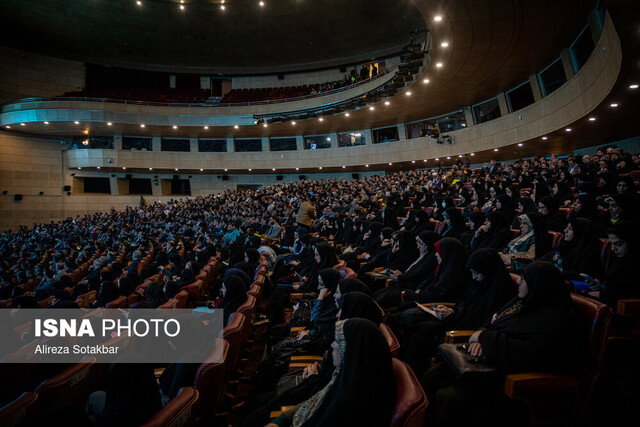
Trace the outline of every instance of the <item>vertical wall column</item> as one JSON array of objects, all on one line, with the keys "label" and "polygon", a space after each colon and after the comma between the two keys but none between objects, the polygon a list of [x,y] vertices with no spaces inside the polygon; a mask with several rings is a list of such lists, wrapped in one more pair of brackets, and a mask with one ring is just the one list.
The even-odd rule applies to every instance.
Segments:
[{"label": "vertical wall column", "polygon": [[363,132],[364,138],[365,136],[365,141],[366,145],[373,145],[373,134],[371,129],[365,129]]},{"label": "vertical wall column", "polygon": [[232,138],[226,138],[227,144],[227,152],[235,152],[234,139]]},{"label": "vertical wall column", "polygon": [[504,93],[500,93],[497,97],[499,104],[499,105],[501,116],[505,116],[509,114],[508,105],[506,99],[506,97]]},{"label": "vertical wall column", "polygon": [[539,80],[537,74],[533,74],[529,79],[535,102],[539,101],[543,98]]},{"label": "vertical wall column", "polygon": [[329,136],[332,150],[333,149],[337,149],[339,148],[338,139],[338,134],[336,133],[330,133]]},{"label": "vertical wall column", "polygon": [[472,107],[466,107],[465,109],[464,107],[464,112],[466,123],[466,127],[474,126],[475,124],[474,118],[473,115]]},{"label": "vertical wall column", "polygon": [[296,150],[299,151],[303,151],[304,149],[304,140],[303,135],[296,135]]},{"label": "vertical wall column", "polygon": [[406,128],[404,123],[402,123],[397,125],[398,136],[399,140],[406,140],[407,138],[406,132]]},{"label": "vertical wall column", "polygon": [[268,152],[270,151],[269,138],[270,137],[263,137],[261,138],[262,146],[262,151],[264,152]]},{"label": "vertical wall column", "polygon": [[161,138],[159,137],[153,137],[152,140],[152,150],[155,152],[160,152],[161,150]]},{"label": "vertical wall column", "polygon": [[122,136],[120,135],[115,135],[114,138],[114,149],[117,150],[122,150]]},{"label": "vertical wall column", "polygon": [[574,69],[572,65],[571,55],[569,49],[566,48],[562,50],[561,56],[561,60],[566,76],[567,80],[571,79],[575,74]]},{"label": "vertical wall column", "polygon": [[193,152],[198,152],[198,139],[196,138],[190,138],[190,151]]}]

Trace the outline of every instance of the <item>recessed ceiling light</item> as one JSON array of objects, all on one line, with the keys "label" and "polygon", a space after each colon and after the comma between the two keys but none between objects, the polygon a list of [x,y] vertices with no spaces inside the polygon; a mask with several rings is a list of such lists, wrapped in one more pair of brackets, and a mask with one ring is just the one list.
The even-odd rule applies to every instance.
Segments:
[{"label": "recessed ceiling light", "polygon": [[386,105],[390,105],[390,101],[385,101],[384,104]]},{"label": "recessed ceiling light", "polygon": [[239,126],[238,125],[234,125],[234,129],[239,129]]},{"label": "recessed ceiling light", "polygon": [[126,170],[126,167],[122,167],[123,170]]},{"label": "recessed ceiling light", "polygon": [[498,148],[494,148],[494,150],[496,153],[499,149]]},{"label": "recessed ceiling light", "polygon": [[139,6],[143,5],[141,4],[143,3],[139,0],[135,2],[137,3],[136,4]]},{"label": "recessed ceiling light", "polygon": [[458,155],[459,158],[462,158],[462,155]]},{"label": "recessed ceiling light", "polygon": [[141,124],[140,126],[141,128],[145,128],[147,126],[145,124]]},{"label": "recessed ceiling light", "polygon": [[150,167],[149,170],[152,171],[154,169]]},{"label": "recessed ceiling light", "polygon": [[566,132],[570,132],[573,130],[570,128],[566,128],[565,130]]},{"label": "recessed ceiling light", "polygon": [[204,129],[207,130],[210,128],[208,126],[204,126]]},{"label": "recessed ceiling light", "polygon": [[319,168],[321,171],[322,167],[322,166],[320,166]]},{"label": "recessed ceiling light", "polygon": [[618,107],[618,104],[617,103],[613,103],[609,105],[611,106],[610,107],[614,108]]},{"label": "recessed ceiling light", "polygon": [[411,96],[412,92],[411,94],[411,91],[407,91],[405,94],[408,96]]},{"label": "recessed ceiling light", "polygon": [[392,163],[390,162],[387,164],[392,165]]},{"label": "recessed ceiling light", "polygon": [[441,45],[441,47],[448,47],[449,45],[449,43],[447,42],[442,42]]},{"label": "recessed ceiling light", "polygon": [[427,84],[431,81],[430,80],[425,78],[424,80],[423,78],[423,83]]},{"label": "recessed ceiling light", "polygon": [[451,157],[449,156],[447,156],[447,159],[451,159]]},{"label": "recessed ceiling light", "polygon": [[185,8],[185,6],[181,4],[180,7],[181,10],[184,10]]},{"label": "recessed ceiling light", "polygon": [[260,1],[259,4],[260,7],[264,7],[265,5],[264,1]]},{"label": "recessed ceiling light", "polygon": [[543,136],[542,139],[542,140],[546,140],[549,138],[547,136]]},{"label": "recessed ceiling light", "polygon": [[177,129],[178,128],[175,124],[173,127],[173,129]]},{"label": "recessed ceiling light", "polygon": [[201,168],[200,171],[203,171],[203,168]]},{"label": "recessed ceiling light", "polygon": [[518,143],[518,146],[521,147],[524,145],[522,143]]},{"label": "recessed ceiling light", "polygon": [[297,167],[294,169],[299,170],[299,168]]},{"label": "recessed ceiling light", "polygon": [[415,163],[415,160],[412,160],[412,163]]},{"label": "recessed ceiling light", "polygon": [[74,121],[74,124],[78,125],[80,122],[78,121]]},{"label": "recessed ceiling light", "polygon": [[474,156],[475,156],[475,153],[472,153],[469,155]]},{"label": "recessed ceiling light", "polygon": [[440,68],[444,66],[443,65],[442,63],[436,63],[436,67]]},{"label": "recessed ceiling light", "polygon": [[291,124],[294,125],[297,123],[294,121],[292,121]]},{"label": "recessed ceiling light", "polygon": [[48,121],[44,121],[45,126],[46,125],[49,125],[49,122]]},{"label": "recessed ceiling light", "polygon": [[20,123],[21,126],[26,126],[26,124],[24,123]]},{"label": "recessed ceiling light", "polygon": [[640,86],[637,84],[632,84],[628,87],[631,89],[636,89]]},{"label": "recessed ceiling light", "polygon": [[434,21],[439,22],[442,20],[442,17],[438,15],[439,16],[435,16],[434,19],[433,17]]},{"label": "recessed ceiling light", "polygon": [[594,117],[591,117],[587,120],[594,122],[592,121],[596,121],[596,118]]},{"label": "recessed ceiling light", "polygon": [[178,171],[178,168],[176,168],[175,171]]},{"label": "recessed ceiling light", "polygon": [[347,167],[343,165],[342,167],[343,169]]},{"label": "recessed ceiling light", "polygon": [[346,112],[348,113],[345,113],[345,116],[348,117],[350,116],[350,113]]},{"label": "recessed ceiling light", "polygon": [[319,119],[320,123],[321,122],[324,120],[321,116]]},{"label": "recessed ceiling light", "polygon": [[107,126],[112,126],[112,122],[107,122]]},{"label": "recessed ceiling light", "polygon": [[267,127],[268,126],[266,122],[265,124],[264,122],[263,127]]},{"label": "recessed ceiling light", "polygon": [[223,10],[225,10],[225,5],[223,4],[224,5],[220,5],[220,9]]},{"label": "recessed ceiling light", "polygon": [[367,164],[364,166],[368,168],[370,166]]},{"label": "recessed ceiling light", "polygon": [[374,110],[375,109],[374,106],[369,107],[370,110]]},{"label": "recessed ceiling light", "polygon": [[439,158],[435,158],[435,161],[439,161]]}]

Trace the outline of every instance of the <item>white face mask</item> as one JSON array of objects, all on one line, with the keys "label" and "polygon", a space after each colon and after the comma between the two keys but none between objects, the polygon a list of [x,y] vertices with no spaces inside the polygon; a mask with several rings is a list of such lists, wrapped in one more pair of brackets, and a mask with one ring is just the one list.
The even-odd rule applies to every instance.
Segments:
[{"label": "white face mask", "polygon": [[446,202],[443,202],[442,204],[442,208],[446,208]]}]

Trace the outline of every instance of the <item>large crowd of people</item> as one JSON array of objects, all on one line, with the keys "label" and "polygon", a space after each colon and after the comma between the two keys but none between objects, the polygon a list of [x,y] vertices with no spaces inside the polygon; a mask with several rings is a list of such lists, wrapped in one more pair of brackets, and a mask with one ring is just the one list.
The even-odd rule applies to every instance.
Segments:
[{"label": "large crowd of people", "polygon": [[[49,298],[49,307],[73,307],[78,296],[96,290],[95,307],[102,307],[120,296],[129,296],[150,276],[161,275],[135,306],[155,309],[190,284],[211,257],[218,256],[222,267],[197,306],[215,299],[227,318],[243,303],[261,259],[266,262],[269,279],[263,290],[262,320],[269,325],[269,353],[253,376],[241,379],[255,387],[241,409],[244,425],[310,426],[319,425],[389,425],[395,397],[390,351],[378,325],[384,322],[400,341],[399,357],[409,365],[421,381],[429,399],[428,425],[487,421],[503,413],[499,380],[463,385],[446,364],[438,363],[438,345],[448,329],[476,330],[469,339],[467,351],[504,374],[532,371],[576,375],[586,344],[569,294],[576,291],[614,307],[619,299],[640,298],[636,270],[640,262],[640,199],[636,182],[640,177],[640,159],[615,147],[603,147],[594,156],[538,157],[502,164],[492,161],[477,170],[462,162],[448,169],[407,171],[350,181],[340,179],[314,180],[146,205],[5,231],[0,236],[0,298],[6,307],[40,307]],[[292,355],[297,354],[325,355],[320,364],[311,364],[293,380],[282,362]],[[272,421],[268,414],[285,404],[295,407]],[[92,259],[91,266],[82,278],[72,273]],[[303,293],[292,315],[292,293]],[[291,326],[306,327],[292,339]],[[461,405],[476,407],[475,411],[461,410]],[[521,277],[515,285],[509,272]],[[151,253],[150,262],[137,266]],[[122,419],[111,413],[112,423]]]}]

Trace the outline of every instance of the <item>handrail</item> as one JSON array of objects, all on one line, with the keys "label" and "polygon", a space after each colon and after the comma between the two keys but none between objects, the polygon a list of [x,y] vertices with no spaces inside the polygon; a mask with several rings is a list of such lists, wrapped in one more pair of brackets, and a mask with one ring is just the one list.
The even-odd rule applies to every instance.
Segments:
[{"label": "handrail", "polygon": [[95,97],[67,97],[63,96],[53,97],[39,97],[25,98],[12,101],[7,104],[12,104],[36,102],[63,101],[72,101],[95,102],[134,105],[174,107],[210,107],[214,108],[221,107],[248,106],[277,104],[315,98],[323,96],[331,95],[357,87],[374,81],[386,75],[398,66],[393,67],[368,79],[353,84],[328,91],[321,92],[311,95],[307,95],[288,98],[258,101],[242,102],[230,103],[226,102],[210,103],[205,102],[195,103],[174,103],[119,99]]}]

